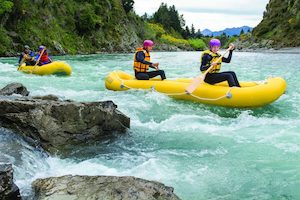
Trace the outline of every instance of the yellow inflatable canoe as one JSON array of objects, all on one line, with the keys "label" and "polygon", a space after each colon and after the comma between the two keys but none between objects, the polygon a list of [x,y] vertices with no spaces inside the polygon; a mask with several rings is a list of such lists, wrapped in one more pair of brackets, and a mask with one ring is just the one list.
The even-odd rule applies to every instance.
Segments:
[{"label": "yellow inflatable canoe", "polygon": [[240,82],[241,88],[235,87],[228,87],[228,84],[224,82],[214,85],[203,83],[191,94],[186,94],[185,89],[192,81],[192,79],[187,79],[167,80],[162,81],[159,79],[141,80],[137,80],[131,75],[121,71],[113,71],[106,77],[105,84],[106,88],[115,91],[121,91],[131,89],[152,89],[177,99],[190,100],[206,104],[216,105],[220,106],[241,108],[246,107],[260,107],[271,103],[278,99],[285,91],[286,87],[286,83],[285,80],[279,77],[270,78],[264,81],[256,82]]},{"label": "yellow inflatable canoe", "polygon": [[45,65],[39,66],[26,66],[25,63],[21,65],[18,69],[20,71],[24,71],[22,72],[27,73],[41,75],[71,75],[72,71],[72,68],[66,62],[60,61],[56,61]]}]

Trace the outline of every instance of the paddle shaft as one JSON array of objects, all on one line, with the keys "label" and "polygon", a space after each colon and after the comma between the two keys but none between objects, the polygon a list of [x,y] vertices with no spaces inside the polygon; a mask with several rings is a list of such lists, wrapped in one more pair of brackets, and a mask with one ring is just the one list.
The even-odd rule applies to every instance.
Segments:
[{"label": "paddle shaft", "polygon": [[45,50],[45,47],[40,54],[40,55],[34,66],[36,66],[39,62]]},{"label": "paddle shaft", "polygon": [[[196,88],[204,81],[207,74],[208,72],[209,74],[210,70],[214,68],[214,67],[213,63],[203,74],[201,74],[195,78],[193,79],[192,83],[185,88],[185,91],[190,94],[193,93]],[[217,63],[222,59],[231,48],[232,47],[229,47],[222,56],[220,56],[216,62]]]}]

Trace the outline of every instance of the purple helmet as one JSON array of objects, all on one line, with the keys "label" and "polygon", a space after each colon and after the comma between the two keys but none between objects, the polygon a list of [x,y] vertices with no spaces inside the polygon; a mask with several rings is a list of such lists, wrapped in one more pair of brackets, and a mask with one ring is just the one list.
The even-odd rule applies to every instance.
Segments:
[{"label": "purple helmet", "polygon": [[221,43],[219,39],[211,39],[209,45],[211,46],[209,47],[217,46],[221,46]]},{"label": "purple helmet", "polygon": [[154,44],[154,42],[150,40],[145,40],[143,44],[144,47],[150,47],[148,46],[152,47]]}]

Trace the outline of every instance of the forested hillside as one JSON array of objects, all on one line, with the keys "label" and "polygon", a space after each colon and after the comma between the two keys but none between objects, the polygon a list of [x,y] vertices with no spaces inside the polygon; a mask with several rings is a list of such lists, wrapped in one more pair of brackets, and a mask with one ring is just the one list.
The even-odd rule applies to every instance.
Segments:
[{"label": "forested hillside", "polygon": [[143,38],[144,30],[144,24],[139,17],[129,12],[132,7],[123,4],[120,0],[30,0],[21,0],[6,1],[0,0],[0,55],[13,55],[14,52],[22,50],[24,44],[37,48],[41,43],[51,49],[53,53],[66,53],[70,54],[81,53],[107,52],[118,51],[130,51],[134,46],[138,44],[140,38]]},{"label": "forested hillside", "polygon": [[300,0],[270,0],[266,8],[263,19],[259,25],[253,29],[253,35],[256,40],[269,39],[272,46],[284,47],[289,46],[291,47],[300,46]]}]

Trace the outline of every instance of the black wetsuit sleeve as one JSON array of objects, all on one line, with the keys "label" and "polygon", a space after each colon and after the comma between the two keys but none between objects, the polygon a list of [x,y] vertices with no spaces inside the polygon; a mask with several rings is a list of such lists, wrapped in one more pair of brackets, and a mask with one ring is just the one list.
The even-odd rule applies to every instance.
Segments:
[{"label": "black wetsuit sleeve", "polygon": [[136,59],[137,61],[142,63],[144,64],[151,65],[149,66],[153,68],[152,63],[145,60],[145,54],[141,51],[136,54]]},{"label": "black wetsuit sleeve", "polygon": [[200,71],[205,71],[211,66],[207,66],[207,65],[212,59],[212,58],[209,54],[205,54],[203,55],[201,60],[203,60],[201,62]]},{"label": "black wetsuit sleeve", "polygon": [[231,50],[230,49],[229,54],[227,58],[223,57],[222,58],[222,62],[229,63],[230,63],[232,56],[232,54],[233,50]]},{"label": "black wetsuit sleeve", "polygon": [[18,63],[20,64],[23,58],[24,54],[22,53],[21,52]]}]

